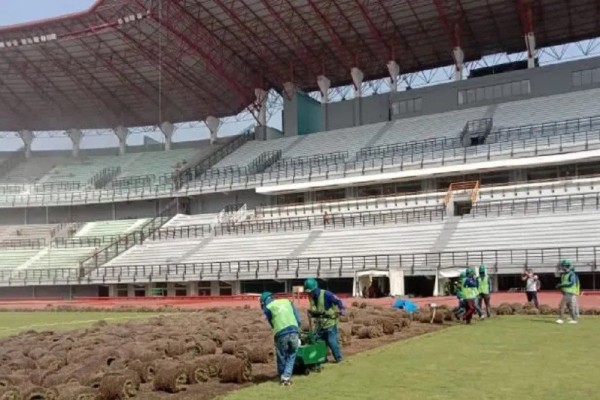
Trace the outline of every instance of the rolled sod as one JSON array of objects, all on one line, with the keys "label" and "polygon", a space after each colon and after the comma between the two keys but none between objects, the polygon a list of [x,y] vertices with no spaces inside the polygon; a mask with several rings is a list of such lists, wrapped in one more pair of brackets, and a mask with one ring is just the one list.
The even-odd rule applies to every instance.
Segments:
[{"label": "rolled sod", "polygon": [[59,395],[57,400],[97,400],[99,395],[98,390],[92,388],[86,387],[76,384],[69,384],[67,385],[61,385],[57,387]]},{"label": "rolled sod", "polygon": [[3,386],[1,387],[0,388],[0,400],[23,400],[23,396],[17,388],[9,386]]},{"label": "rolled sod", "polygon": [[119,373],[108,373],[101,377],[100,385],[98,389],[100,394],[99,400],[120,400],[129,399],[136,396],[138,391],[136,387],[135,379],[132,379],[131,375]]},{"label": "rolled sod", "polygon": [[252,370],[251,363],[247,360],[232,356],[224,355],[222,357],[219,379],[223,383],[244,383],[250,381],[252,378]]},{"label": "rolled sod", "polygon": [[157,364],[155,376],[153,382],[153,386],[155,390],[168,392],[171,393],[176,393],[185,389],[185,386],[188,380],[185,367],[183,363],[171,360],[163,360]]}]

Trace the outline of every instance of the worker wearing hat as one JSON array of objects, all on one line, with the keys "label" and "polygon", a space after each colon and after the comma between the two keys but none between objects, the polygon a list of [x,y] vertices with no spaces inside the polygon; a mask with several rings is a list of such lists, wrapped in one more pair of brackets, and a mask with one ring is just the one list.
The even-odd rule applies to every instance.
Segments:
[{"label": "worker wearing hat", "polygon": [[462,295],[463,295],[466,307],[466,311],[463,317],[467,324],[471,324],[472,318],[476,310],[476,303],[479,292],[478,287],[478,283],[476,278],[474,269],[472,267],[468,267],[465,272],[466,277],[462,279]]},{"label": "worker wearing hat", "polygon": [[456,318],[460,320],[463,316],[466,311],[466,302],[463,293],[463,289],[462,285],[466,277],[466,272],[464,271],[460,273],[459,278],[456,284],[454,293],[457,298],[458,302],[457,307],[453,311]]},{"label": "worker wearing hat", "polygon": [[[490,305],[490,289],[491,284],[489,275],[487,273],[486,265],[482,264],[479,267],[478,288],[479,293],[478,298],[478,307],[481,313],[482,311],[482,304],[485,304],[485,309],[487,317],[489,318],[491,314],[490,313],[491,306]],[[482,313],[479,317],[483,317]]]},{"label": "worker wearing hat", "polygon": [[280,383],[285,386],[290,385],[299,344],[299,333],[300,319],[298,311],[292,302],[287,299],[274,299],[272,293],[268,292],[263,292],[260,297],[260,304],[267,319],[272,328],[274,335],[278,375],[280,378]]},{"label": "worker wearing hat", "polygon": [[324,316],[324,321],[321,326],[320,336],[327,344],[332,353],[336,363],[342,362],[342,356],[339,344],[338,335],[338,316],[345,313],[345,308],[343,302],[331,292],[318,287],[318,282],[313,278],[307,278],[304,283],[304,289],[309,295],[309,315],[314,315],[318,314]]},{"label": "worker wearing hat", "polygon": [[556,287],[560,289],[563,295],[559,306],[560,312],[559,318],[556,322],[560,324],[564,323],[564,314],[566,306],[570,306],[571,319],[568,323],[576,324],[578,321],[579,313],[579,309],[577,301],[577,297],[580,293],[580,284],[579,279],[574,270],[574,267],[570,260],[563,259],[559,263],[559,268],[561,272],[561,281]]}]

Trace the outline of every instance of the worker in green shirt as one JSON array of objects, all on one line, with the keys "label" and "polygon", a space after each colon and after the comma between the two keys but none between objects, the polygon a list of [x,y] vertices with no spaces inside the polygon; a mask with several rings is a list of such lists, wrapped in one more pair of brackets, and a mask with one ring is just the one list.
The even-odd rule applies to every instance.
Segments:
[{"label": "worker in green shirt", "polygon": [[268,292],[263,292],[260,297],[260,301],[261,307],[268,321],[272,328],[274,336],[276,351],[277,368],[281,385],[287,386],[291,384],[291,380],[299,344],[299,335],[300,317],[296,307],[289,299],[274,299],[272,293]]},{"label": "worker in green shirt", "polygon": [[559,266],[561,273],[561,281],[556,287],[561,290],[563,296],[559,305],[560,313],[559,318],[556,322],[560,324],[564,324],[564,313],[567,306],[570,306],[570,310],[571,318],[568,323],[575,324],[578,322],[579,312],[577,297],[580,293],[580,282],[578,277],[574,270],[574,267],[570,260],[564,259],[560,261]]},{"label": "worker in green shirt", "polygon": [[481,313],[480,317],[483,317],[482,308],[482,304],[486,304],[485,305],[486,316],[489,318],[491,316],[490,312],[491,308],[490,303],[490,295],[491,283],[489,275],[487,273],[486,265],[482,264],[479,266],[478,289],[479,293],[478,300],[478,308]]}]

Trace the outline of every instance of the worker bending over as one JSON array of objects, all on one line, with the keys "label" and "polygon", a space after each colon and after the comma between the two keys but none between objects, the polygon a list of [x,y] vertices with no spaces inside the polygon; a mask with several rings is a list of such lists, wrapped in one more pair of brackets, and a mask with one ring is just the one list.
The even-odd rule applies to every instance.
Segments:
[{"label": "worker bending over", "polygon": [[457,298],[458,302],[457,307],[453,311],[455,316],[459,321],[463,317],[466,311],[466,302],[463,293],[463,289],[462,285],[466,277],[466,272],[464,271],[460,273],[459,278],[455,286],[454,293]]},{"label": "worker bending over", "polygon": [[556,322],[560,324],[564,324],[564,313],[567,306],[570,308],[571,320],[568,322],[574,324],[578,323],[579,312],[579,308],[577,300],[577,297],[580,293],[580,282],[578,276],[574,271],[574,267],[570,261],[565,259],[560,261],[559,266],[561,273],[561,281],[557,286],[561,291],[563,295],[559,306],[560,312],[559,318]]},{"label": "worker bending over", "polygon": [[491,315],[490,310],[491,310],[490,301],[491,297],[490,294],[490,288],[491,284],[489,275],[487,273],[486,266],[482,263],[479,268],[478,287],[479,294],[478,297],[478,306],[481,313],[482,311],[482,304],[485,304],[485,309],[488,319]]},{"label": "worker bending over", "polygon": [[287,299],[274,299],[272,293],[268,292],[263,292],[260,298],[261,307],[267,319],[273,330],[276,352],[277,369],[281,384],[287,386],[291,384],[291,380],[299,344],[299,334],[300,318],[297,310],[293,303]]},{"label": "worker bending over", "polygon": [[472,318],[476,310],[476,303],[479,293],[477,280],[475,276],[475,272],[473,268],[468,267],[466,271],[466,277],[462,281],[462,294],[464,298],[466,309],[464,316],[464,320],[465,320],[467,324],[471,324]]},{"label": "worker bending over", "polygon": [[341,300],[335,296],[332,292],[323,289],[319,289],[316,279],[312,278],[307,278],[304,283],[304,288],[305,292],[309,293],[309,305],[310,303],[309,315],[320,315],[324,316],[319,335],[327,344],[332,353],[336,363],[342,362],[342,356],[339,344],[338,335],[338,316],[344,314],[345,308]]}]

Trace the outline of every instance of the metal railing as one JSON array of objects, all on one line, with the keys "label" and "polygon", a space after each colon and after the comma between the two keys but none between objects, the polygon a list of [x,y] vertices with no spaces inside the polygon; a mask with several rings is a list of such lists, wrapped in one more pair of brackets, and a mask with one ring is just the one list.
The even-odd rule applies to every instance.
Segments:
[{"label": "metal railing", "polygon": [[320,215],[301,217],[295,217],[281,218],[262,221],[258,220],[241,222],[233,224],[220,224],[216,225],[204,224],[162,228],[154,232],[148,239],[157,240],[191,238],[211,236],[242,235],[260,233],[305,231],[317,228],[326,229],[338,229],[373,226],[389,224],[397,224],[442,221],[447,217],[445,208],[438,206],[424,206],[403,209],[376,211],[365,211],[353,213]]},{"label": "metal railing", "polygon": [[336,164],[321,165],[273,171],[266,171],[261,174],[246,174],[240,169],[224,170],[215,175],[211,172],[187,184],[179,191],[174,190],[171,186],[157,185],[151,187],[131,188],[124,190],[106,190],[28,195],[0,195],[0,207],[26,206],[30,207],[65,204],[91,204],[185,196],[215,191],[245,189],[264,185],[324,180],[334,177],[345,177],[378,174],[382,172],[412,170],[436,166],[463,164],[476,161],[485,161],[564,153],[600,148],[600,131],[585,131],[538,138],[488,144],[477,146],[439,150],[431,149],[404,155],[365,160],[358,160]]},{"label": "metal railing", "polygon": [[66,284],[120,283],[232,279],[271,279],[286,278],[290,279],[309,276],[324,277],[353,277],[356,271],[377,269],[381,270],[400,269],[411,275],[435,275],[438,270],[450,268],[462,268],[468,265],[486,264],[492,274],[521,273],[524,267],[554,269],[560,259],[569,258],[581,272],[597,271],[600,246],[586,246],[584,247],[553,247],[530,249],[502,249],[472,250],[434,253],[390,254],[354,256],[337,256],[310,258],[248,260],[184,264],[144,265],[105,267],[92,270],[84,276],[75,268],[0,270],[0,284],[4,285],[19,286],[39,284]]}]

